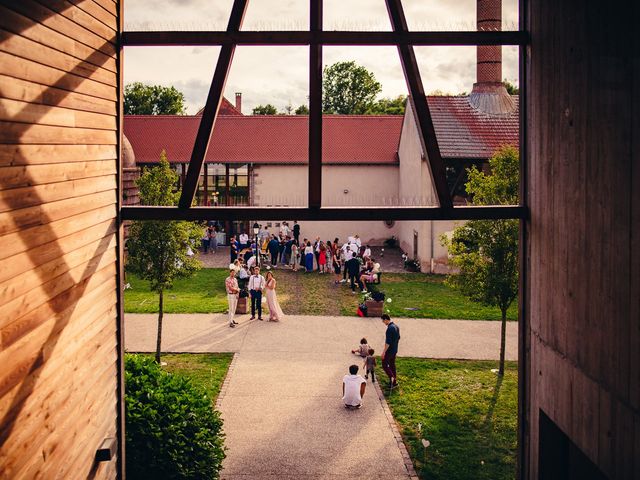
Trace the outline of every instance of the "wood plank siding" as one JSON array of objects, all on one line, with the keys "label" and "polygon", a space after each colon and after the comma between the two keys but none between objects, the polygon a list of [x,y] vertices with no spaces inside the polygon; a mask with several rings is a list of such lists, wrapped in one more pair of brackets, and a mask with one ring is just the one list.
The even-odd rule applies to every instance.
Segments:
[{"label": "wood plank siding", "polygon": [[[538,478],[541,456],[540,414],[541,410],[606,477],[613,479],[640,478],[640,202],[639,119],[640,67],[638,38],[633,34],[636,2],[627,1],[614,4],[596,2],[541,0],[530,3],[529,15],[531,38],[527,108],[529,133],[528,190],[530,217],[527,227],[529,243],[526,292],[530,340],[526,424],[529,431],[526,468],[530,478]],[[569,459],[569,471],[575,467]],[[587,478],[577,476],[553,478]]]},{"label": "wood plank siding", "polygon": [[94,454],[106,437],[121,438],[119,261],[120,231],[117,216],[119,201],[118,176],[120,71],[116,45],[120,4],[111,0],[22,0],[18,2],[0,0],[0,477],[13,479],[50,478],[117,478],[121,468],[118,459],[97,464]]}]

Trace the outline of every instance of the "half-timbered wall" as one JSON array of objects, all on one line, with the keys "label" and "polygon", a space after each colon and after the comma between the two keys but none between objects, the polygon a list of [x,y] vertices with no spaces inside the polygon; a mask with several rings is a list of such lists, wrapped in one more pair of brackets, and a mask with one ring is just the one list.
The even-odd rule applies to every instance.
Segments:
[{"label": "half-timbered wall", "polygon": [[[531,37],[528,118],[529,137],[528,194],[530,208],[528,273],[525,283],[530,338],[527,425],[530,432],[528,448],[530,478],[538,478],[539,461],[544,472],[551,468],[539,454],[541,442],[554,442],[539,432],[541,410],[608,478],[640,478],[640,253],[639,98],[640,50],[636,34],[632,36],[637,16],[633,2],[536,1],[531,3],[530,22]],[[566,459],[568,470],[576,473],[580,468],[575,457]],[[551,471],[562,471],[557,462]]]},{"label": "half-timbered wall", "polygon": [[119,436],[117,310],[117,126],[119,75],[115,42],[119,18],[119,4],[112,0],[0,1],[0,478],[115,478],[117,460],[97,464],[94,458],[104,438]]}]

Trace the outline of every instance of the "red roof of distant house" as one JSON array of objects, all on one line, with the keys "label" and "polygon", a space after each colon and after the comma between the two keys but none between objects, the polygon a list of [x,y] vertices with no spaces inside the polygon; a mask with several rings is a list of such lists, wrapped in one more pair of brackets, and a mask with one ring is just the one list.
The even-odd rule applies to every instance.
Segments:
[{"label": "red roof of distant house", "polygon": [[[484,114],[471,107],[467,96],[427,96],[441,155],[444,159],[489,159],[499,147],[506,145],[519,147],[519,122],[518,107],[512,114],[499,116]],[[517,107],[519,99],[515,96]]]},{"label": "red roof of distant house", "polygon": [[[279,115],[273,116],[221,116],[217,119],[206,158],[207,163],[306,164],[308,157],[308,116]],[[328,115],[323,117],[323,164],[398,164],[397,153],[403,116],[348,116]],[[140,116],[126,115],[124,122],[124,132],[134,148],[136,163],[156,163],[164,149],[170,162],[189,162],[201,116]]]},{"label": "red roof of distant house", "polygon": [[[223,97],[220,107],[219,111],[219,115],[239,116],[243,114],[225,97]],[[196,114],[196,116],[200,116],[203,114],[204,108],[203,106]]]}]

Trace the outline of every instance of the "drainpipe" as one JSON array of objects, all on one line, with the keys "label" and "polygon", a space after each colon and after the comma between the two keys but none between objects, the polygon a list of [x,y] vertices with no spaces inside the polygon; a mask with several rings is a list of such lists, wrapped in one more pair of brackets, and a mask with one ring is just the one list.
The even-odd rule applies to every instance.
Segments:
[{"label": "drainpipe", "polygon": [[434,221],[432,220],[431,219],[430,224],[431,247],[430,256],[430,273],[433,274],[434,272],[434,225],[433,227]]}]

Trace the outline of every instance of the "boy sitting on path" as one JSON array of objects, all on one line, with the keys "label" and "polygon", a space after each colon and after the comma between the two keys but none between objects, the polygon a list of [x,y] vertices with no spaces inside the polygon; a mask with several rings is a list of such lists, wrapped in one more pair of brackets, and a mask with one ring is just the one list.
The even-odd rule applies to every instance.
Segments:
[{"label": "boy sitting on path", "polygon": [[364,396],[366,387],[366,380],[361,376],[357,374],[359,369],[358,365],[351,365],[349,368],[349,375],[345,375],[343,378],[343,395],[342,399],[346,408],[360,408],[362,404],[362,397]]}]

